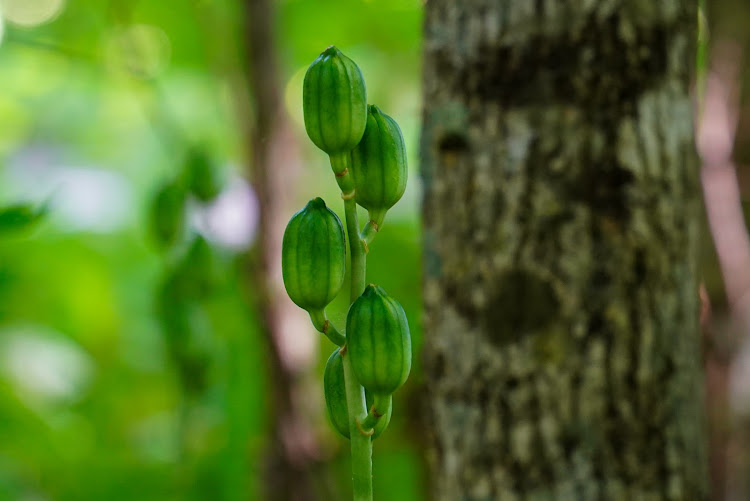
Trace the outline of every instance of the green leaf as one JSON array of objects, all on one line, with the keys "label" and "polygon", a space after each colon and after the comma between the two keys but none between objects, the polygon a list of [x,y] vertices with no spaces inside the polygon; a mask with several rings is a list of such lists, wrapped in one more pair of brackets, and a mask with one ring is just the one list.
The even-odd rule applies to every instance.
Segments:
[{"label": "green leaf", "polygon": [[203,148],[194,147],[188,154],[184,168],[185,170],[186,185],[191,194],[203,202],[208,202],[216,198],[220,193],[223,187],[223,183],[214,161],[208,153]]},{"label": "green leaf", "polygon": [[20,233],[29,230],[39,222],[47,213],[48,209],[46,204],[39,207],[35,207],[29,204],[18,204],[4,207],[0,209],[0,236]]},{"label": "green leaf", "polygon": [[151,234],[155,242],[160,248],[165,249],[172,247],[181,239],[184,232],[185,220],[185,192],[179,182],[171,181],[162,185],[151,202],[149,218]]}]

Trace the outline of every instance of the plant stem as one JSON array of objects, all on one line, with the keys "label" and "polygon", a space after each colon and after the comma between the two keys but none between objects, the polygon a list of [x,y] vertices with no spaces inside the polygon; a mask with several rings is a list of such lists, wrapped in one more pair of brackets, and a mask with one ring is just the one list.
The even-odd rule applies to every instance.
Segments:
[{"label": "plant stem", "polygon": [[369,410],[369,412],[364,420],[360,422],[360,428],[367,432],[368,431],[375,428],[380,420],[389,413],[392,403],[392,395],[375,395],[373,402],[373,404]]},{"label": "plant stem", "polygon": [[372,241],[379,230],[378,226],[375,222],[371,220],[365,226],[362,232],[362,239],[367,246]]},{"label": "plant stem", "polygon": [[349,237],[349,241],[351,265],[351,289],[350,302],[352,303],[364,292],[366,277],[366,257],[364,245],[360,235],[356,209],[356,203],[353,198],[344,200],[347,232]]},{"label": "plant stem", "polygon": [[[344,200],[354,197],[354,182],[352,173],[349,167],[351,163],[349,153],[330,155],[329,159],[338,184],[341,190]],[[357,226],[356,234],[359,235],[359,227]],[[354,212],[356,217],[356,209]]]},{"label": "plant stem", "polygon": [[346,226],[349,242],[351,266],[351,286],[350,303],[352,303],[361,295],[364,290],[366,278],[366,245],[360,232],[355,197],[355,189],[353,177],[350,167],[350,158],[348,153],[330,156],[331,166],[336,176],[336,180],[342,191],[342,198],[344,202]]},{"label": "plant stem", "polygon": [[371,437],[362,434],[356,422],[366,419],[366,408],[364,390],[358,381],[352,367],[350,358],[346,349],[341,351],[344,371],[346,394],[349,411],[349,424],[350,434],[353,495],[354,501],[373,501],[372,476],[372,444]]},{"label": "plant stem", "polygon": [[346,342],[346,338],[327,317],[324,309],[319,310],[312,310],[308,312],[315,329],[327,336],[332,342],[338,346],[343,346]]},{"label": "plant stem", "polygon": [[[354,372],[345,346],[341,351],[344,370],[345,386],[349,417],[353,490],[353,501],[373,501],[372,474],[372,437],[360,433],[359,423],[367,417],[364,389],[359,383]],[[349,242],[350,256],[350,278],[351,284],[350,303],[354,302],[363,292],[366,279],[366,260],[365,245],[360,234],[352,175],[349,169],[349,155],[331,156],[331,163],[344,200],[346,225]]]}]

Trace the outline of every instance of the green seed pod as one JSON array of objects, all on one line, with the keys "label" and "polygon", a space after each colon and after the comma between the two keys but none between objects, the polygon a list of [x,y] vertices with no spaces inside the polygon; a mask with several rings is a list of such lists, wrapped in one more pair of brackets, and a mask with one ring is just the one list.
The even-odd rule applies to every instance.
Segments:
[{"label": "green seed pod", "polygon": [[219,174],[211,158],[206,151],[200,148],[194,148],[189,151],[187,156],[184,168],[184,173],[188,190],[198,199],[203,202],[208,202],[216,198],[221,191],[222,185]]},{"label": "green seed pod", "polygon": [[[349,438],[348,405],[346,398],[345,382],[343,361],[338,348],[336,349],[329,358],[327,362],[324,374],[324,393],[329,417],[333,426],[342,436]],[[373,439],[377,438],[387,427],[390,421],[392,414],[392,405],[388,405],[388,410],[385,416],[381,417],[374,429]],[[372,404],[373,400],[370,394],[365,392],[368,411]]]},{"label": "green seed pod", "polygon": [[311,64],[306,73],[303,85],[303,110],[305,126],[308,135],[314,144],[329,155],[348,153],[358,144],[364,132],[367,117],[366,90],[363,76],[357,65],[334,46],[330,46]]},{"label": "green seed pod", "polygon": [[282,272],[284,284],[289,296],[295,304],[308,311],[322,309],[335,298],[342,287],[345,273],[345,252],[346,247],[343,226],[334,212],[327,208],[325,202],[320,198],[315,198],[291,218],[284,233],[282,245]]},{"label": "green seed pod", "polygon": [[404,140],[398,124],[389,116],[383,113],[375,106],[370,105],[368,109],[367,124],[362,140],[351,153],[351,164],[356,192],[356,202],[369,211],[371,220],[380,225],[387,210],[397,203],[405,191],[408,173]]},{"label": "green seed pod", "polygon": [[364,292],[350,307],[347,318],[347,344],[354,372],[364,388],[375,395],[390,395],[405,382],[409,374],[411,366],[411,343],[408,323],[403,309],[400,304],[380,287],[371,284],[366,287]]},{"label": "green seed pod", "polygon": [[164,184],[155,195],[150,207],[150,227],[153,238],[159,247],[168,248],[174,245],[183,235],[185,220],[185,193],[182,187],[178,182],[173,181]]}]

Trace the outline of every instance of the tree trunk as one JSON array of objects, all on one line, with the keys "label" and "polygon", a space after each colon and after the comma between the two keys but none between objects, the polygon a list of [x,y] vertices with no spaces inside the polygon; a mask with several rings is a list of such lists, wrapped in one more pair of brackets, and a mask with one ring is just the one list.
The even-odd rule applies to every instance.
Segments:
[{"label": "tree trunk", "polygon": [[697,258],[701,204],[689,91],[694,55],[696,4],[695,0],[525,0],[427,1],[425,29],[423,161],[425,245],[424,279],[427,403],[435,500],[569,499],[574,500],[705,500],[708,496],[700,352]]},{"label": "tree trunk", "polygon": [[258,198],[261,215],[256,260],[251,263],[249,275],[256,311],[266,335],[272,413],[271,434],[264,471],[262,499],[270,501],[312,501],[332,498],[328,474],[321,460],[319,446],[310,417],[322,413],[322,403],[316,409],[307,404],[304,396],[310,391],[304,386],[316,361],[315,340],[317,335],[309,325],[308,317],[288,299],[282,284],[280,256],[283,233],[288,219],[295,209],[294,196],[289,185],[301,163],[289,122],[284,110],[282,96],[283,85],[280,77],[273,33],[275,21],[273,1],[269,0],[244,0],[246,47],[250,72],[248,80],[254,105],[255,119],[250,135],[252,154],[251,178]]}]

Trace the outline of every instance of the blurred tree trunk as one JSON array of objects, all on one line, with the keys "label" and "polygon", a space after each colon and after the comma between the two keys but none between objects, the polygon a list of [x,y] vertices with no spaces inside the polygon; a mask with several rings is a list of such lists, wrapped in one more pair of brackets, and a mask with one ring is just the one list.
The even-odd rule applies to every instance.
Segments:
[{"label": "blurred tree trunk", "polygon": [[327,474],[321,462],[317,438],[311,426],[312,417],[323,408],[310,409],[304,396],[309,392],[304,386],[306,376],[315,361],[315,335],[304,312],[293,305],[283,290],[280,265],[281,243],[287,220],[293,212],[294,194],[289,184],[300,162],[289,121],[283,107],[282,92],[284,87],[279,75],[274,36],[274,9],[270,0],[245,0],[244,7],[250,90],[255,118],[250,134],[252,153],[251,177],[259,202],[261,216],[256,255],[249,273],[251,291],[262,328],[266,332],[272,414],[271,435],[263,477],[264,489],[262,499],[272,501],[309,501],[332,498]]},{"label": "blurred tree trunk", "polygon": [[425,246],[424,277],[427,403],[433,474],[433,500],[569,499],[573,500],[708,499],[696,270],[701,208],[698,164],[694,149],[689,83],[693,72],[696,7],[695,0],[644,1],[510,0],[463,2],[428,0],[426,7],[425,30],[423,159]]}]

